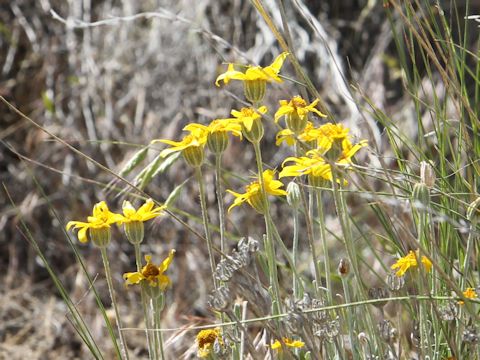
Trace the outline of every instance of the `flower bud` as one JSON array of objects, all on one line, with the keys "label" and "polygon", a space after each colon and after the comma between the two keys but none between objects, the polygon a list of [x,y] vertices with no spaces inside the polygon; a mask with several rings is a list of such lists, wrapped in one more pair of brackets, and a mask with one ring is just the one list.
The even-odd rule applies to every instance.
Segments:
[{"label": "flower bud", "polygon": [[229,142],[228,135],[225,131],[217,131],[213,132],[208,135],[207,144],[209,148],[213,153],[217,155],[223,153],[227,147]]},{"label": "flower bud", "polygon": [[254,104],[260,103],[263,99],[265,95],[266,91],[266,81],[264,80],[248,80],[244,82],[244,93],[247,100]]},{"label": "flower bud", "polygon": [[301,192],[300,188],[298,184],[292,181],[288,184],[287,189],[287,202],[292,208],[297,209],[300,207],[301,201]]},{"label": "flower bud", "polygon": [[111,238],[111,230],[109,226],[104,226],[106,227],[94,228],[93,227],[89,229],[90,238],[91,238],[93,244],[97,247],[101,248],[105,248],[109,245]]},{"label": "flower bud", "polygon": [[420,174],[421,182],[423,183],[430,189],[434,186],[436,178],[435,172],[431,161],[422,161],[420,164]]},{"label": "flower bud", "polygon": [[339,263],[338,268],[338,272],[341,277],[344,278],[348,276],[350,272],[350,264],[348,259],[344,258],[342,258]]},{"label": "flower bud", "polygon": [[203,146],[190,146],[184,149],[183,149],[182,153],[186,161],[190,166],[195,167],[199,167],[203,164],[204,158],[204,150]]},{"label": "flower bud", "polygon": [[242,132],[246,139],[252,143],[255,143],[260,142],[263,137],[264,133],[264,129],[261,118],[257,118],[253,120],[253,122],[252,126],[250,130],[247,130],[244,126],[242,130]]},{"label": "flower bud", "polygon": [[129,242],[134,245],[138,245],[139,244],[143,241],[144,237],[144,225],[142,221],[132,221],[125,223],[124,228],[126,236]]}]

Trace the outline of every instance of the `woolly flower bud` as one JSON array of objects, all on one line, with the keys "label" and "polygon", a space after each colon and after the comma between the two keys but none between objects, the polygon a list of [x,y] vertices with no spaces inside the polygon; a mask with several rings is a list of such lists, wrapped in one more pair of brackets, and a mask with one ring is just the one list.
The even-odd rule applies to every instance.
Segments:
[{"label": "woolly flower bud", "polygon": [[287,202],[292,208],[297,209],[300,207],[301,201],[301,195],[300,188],[298,184],[292,181],[288,184],[287,189]]},{"label": "woolly flower bud", "polygon": [[434,186],[436,179],[436,177],[432,163],[433,162],[427,161],[422,161],[420,164],[420,174],[421,182],[423,183],[430,189]]}]

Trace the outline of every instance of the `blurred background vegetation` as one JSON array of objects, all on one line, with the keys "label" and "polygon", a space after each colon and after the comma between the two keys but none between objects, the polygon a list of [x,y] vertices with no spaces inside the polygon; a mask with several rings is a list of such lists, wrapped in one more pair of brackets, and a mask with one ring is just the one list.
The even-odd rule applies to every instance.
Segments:
[{"label": "blurred background vegetation", "polygon": [[[0,95],[38,124],[111,170],[118,172],[142,146],[157,138],[177,138],[184,125],[191,121],[200,122],[229,115],[231,108],[237,107],[241,87],[215,88],[214,80],[228,62],[268,64],[281,50],[270,30],[251,4],[242,0],[156,1],[110,0],[11,0],[0,3]],[[19,228],[18,210],[51,264],[61,275],[98,337],[105,336],[102,321],[92,305],[93,299],[65,239],[63,228],[66,221],[86,217],[95,202],[106,199],[112,209],[119,209],[124,198],[116,194],[124,185],[119,183],[107,194],[104,189],[113,179],[111,175],[67,148],[2,103],[0,109],[0,335],[0,357],[12,359],[88,358],[69,325],[65,307],[41,262]],[[383,161],[388,168],[396,169],[393,152],[386,143],[383,130],[367,106],[370,101],[414,141],[418,135],[416,113],[425,118],[425,132],[432,128],[428,107],[416,109],[402,81],[402,73],[392,29],[400,31],[404,20],[394,12],[388,18],[383,1],[377,0],[288,1],[286,7],[296,55],[331,113],[360,137],[369,139],[371,151],[364,154],[363,163]],[[144,250],[162,258],[171,247],[178,251],[172,271],[173,289],[169,291],[163,326],[168,327],[201,323],[213,318],[206,306],[210,278],[205,245],[181,224],[166,216],[150,225]],[[166,173],[153,179],[144,189],[156,200],[165,201],[176,186],[193,175],[187,167],[178,161]],[[122,289],[121,273],[133,269],[134,259],[131,247],[115,229],[117,241],[109,249],[118,289]],[[233,140],[224,158],[224,167],[234,173],[249,176],[254,159],[253,151]],[[452,37],[458,40],[465,23],[466,4],[462,1],[431,1],[432,12],[438,11],[437,2],[451,21]],[[177,214],[201,230],[201,222],[184,214],[199,215],[195,183],[188,182],[176,200]],[[420,95],[427,104],[444,84],[438,74],[429,74],[421,65],[416,67],[421,87]],[[244,211],[233,214],[229,229],[235,234],[258,236],[255,226],[240,225],[262,223],[256,214]],[[141,314],[135,306],[139,295],[126,291],[122,303],[126,326],[136,327]],[[177,332],[166,342],[174,354],[193,354],[193,335]],[[287,154],[287,150],[274,147],[274,137],[269,137],[263,147],[266,162],[275,168]],[[286,99],[298,93],[294,82],[271,88],[267,102],[275,108],[274,99]],[[92,275],[100,271],[100,255],[88,245],[79,245]],[[467,49],[477,52],[478,25],[469,19],[467,39],[462,39]],[[282,23],[275,1],[267,1],[267,6],[277,24]],[[213,172],[207,172],[209,201],[214,209]],[[141,332],[132,332],[132,348],[144,346]],[[468,14],[480,14],[480,1],[471,1]],[[289,216],[279,203],[274,210],[278,218]],[[106,287],[101,280],[96,284],[108,303]],[[159,152],[150,150],[144,164],[153,161]],[[63,222],[56,221],[47,202],[51,203]],[[284,74],[293,74],[292,66],[287,64]],[[466,63],[473,68],[476,64],[472,57]],[[286,231],[289,221],[278,226]],[[343,255],[335,253],[333,264]],[[352,203],[352,211],[363,211]],[[216,222],[216,213],[212,211],[211,219]],[[132,181],[136,173],[125,176]],[[18,209],[8,199],[7,191]]]}]

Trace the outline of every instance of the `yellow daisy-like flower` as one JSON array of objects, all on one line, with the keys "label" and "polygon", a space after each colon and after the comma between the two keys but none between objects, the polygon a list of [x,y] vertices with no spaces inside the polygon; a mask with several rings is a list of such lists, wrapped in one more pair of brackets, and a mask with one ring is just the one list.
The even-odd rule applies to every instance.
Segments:
[{"label": "yellow daisy-like flower", "polygon": [[[396,276],[400,277],[404,276],[407,271],[411,268],[417,267],[418,265],[417,261],[417,257],[419,257],[419,252],[418,249],[416,254],[414,251],[409,251],[409,253],[404,257],[399,258],[391,267],[392,270],[397,270]],[[431,271],[432,265],[431,261],[425,256],[421,256],[421,260],[427,273]]]},{"label": "yellow daisy-like flower", "polygon": [[222,344],[222,340],[220,336],[220,328],[216,328],[214,329],[208,329],[202,330],[197,334],[196,339],[198,350],[197,355],[201,358],[207,358],[210,354],[216,341]]},{"label": "yellow daisy-like flower", "polygon": [[203,148],[207,141],[208,131],[205,129],[197,126],[195,126],[199,124],[189,124],[182,129],[185,131],[189,131],[189,134],[184,137],[181,141],[174,141],[166,139],[161,139],[153,140],[152,143],[157,143],[159,142],[171,145],[171,147],[163,150],[160,154],[162,157],[166,157],[172,153],[184,150],[188,148],[193,147]]},{"label": "yellow daisy-like flower", "polygon": [[[304,346],[306,344],[302,341],[298,340],[293,340],[285,337],[282,339],[285,346],[295,348],[300,348]],[[275,341],[271,346],[272,349],[277,350],[281,350],[282,348],[282,344],[279,340],[275,340]]]},{"label": "yellow daisy-like flower", "polygon": [[261,80],[269,82],[273,81],[278,82],[284,82],[278,75],[283,64],[288,54],[286,51],[275,58],[272,64],[266,67],[254,66],[247,66],[245,72],[237,71],[232,63],[228,64],[228,68],[226,72],[217,77],[216,82],[215,81],[216,86],[220,86],[220,81],[224,81],[225,84],[228,84],[231,80],[250,81],[254,81]]},{"label": "yellow daisy-like flower", "polygon": [[109,236],[109,232],[104,234],[99,234],[99,230],[109,229],[111,225],[120,221],[122,218],[121,214],[111,213],[105,201],[102,201],[94,205],[92,216],[87,216],[87,222],[73,221],[69,221],[66,226],[67,232],[70,228],[79,229],[78,233],[78,237],[80,242],[85,243],[88,241],[87,232],[89,232],[91,237],[93,231],[96,235],[100,235]]},{"label": "yellow daisy-like flower", "polygon": [[[318,135],[317,131],[312,122],[308,121],[303,131],[297,137],[300,141],[308,143],[317,139]],[[288,129],[283,129],[278,132],[276,136],[276,145],[278,146],[285,142],[289,146],[293,146],[296,141],[295,133],[291,130],[287,128]]]},{"label": "yellow daisy-like flower", "polygon": [[319,111],[316,107],[319,101],[319,99],[314,100],[309,106],[301,96],[294,96],[290,101],[284,100],[279,100],[280,107],[275,114],[274,118],[276,123],[277,123],[280,118],[287,115],[295,115],[303,118],[309,113],[314,113],[321,117],[325,117],[328,116]]},{"label": "yellow daisy-like flower", "polygon": [[240,137],[242,136],[241,129],[241,124],[239,124],[238,120],[229,118],[227,119],[216,119],[211,121],[209,125],[205,125],[194,123],[187,125],[188,129],[193,129],[197,128],[202,130],[208,132],[208,134],[213,134],[219,132],[223,132],[230,133],[236,136]]},{"label": "yellow daisy-like flower", "polygon": [[[234,203],[229,207],[228,211],[231,211],[234,207],[239,206],[245,202],[246,202],[259,212],[263,213],[265,209],[264,208],[263,200],[261,192],[261,187],[258,180],[253,182],[246,186],[246,192],[242,194],[229,190],[226,191],[235,196]],[[283,183],[278,180],[274,179],[275,172],[272,170],[265,170],[263,173],[263,180],[266,193],[271,195],[278,196],[286,196],[287,192],[280,187],[283,187]]]},{"label": "yellow daisy-like flower", "polygon": [[180,142],[164,139],[153,140],[152,143],[156,143],[159,142],[171,145],[171,147],[163,150],[160,154],[160,156],[165,157],[175,152],[181,151],[188,164],[194,167],[202,166],[204,156],[204,148],[208,138],[208,131],[203,127],[193,123],[184,127],[183,131],[189,131],[189,134],[184,137]]},{"label": "yellow daisy-like flower", "polygon": [[234,110],[231,111],[231,115],[244,127],[249,131],[252,129],[253,124],[255,120],[260,120],[263,114],[267,113],[268,109],[266,106],[262,106],[257,109],[251,107],[245,108],[241,108],[240,111]]},{"label": "yellow daisy-like flower", "polygon": [[342,124],[337,124],[327,123],[315,129],[315,135],[317,139],[317,148],[322,150],[324,153],[331,149],[334,143],[342,144],[342,147],[345,147],[343,143],[349,139],[349,129],[342,126]]},{"label": "yellow daisy-like flower", "polygon": [[[468,288],[464,291],[463,292],[463,296],[468,299],[476,299],[478,296],[475,289],[473,288]],[[464,301],[461,300],[457,302],[459,303],[457,304],[464,305]]]},{"label": "yellow daisy-like flower", "polygon": [[207,143],[211,151],[217,154],[222,153],[226,148],[228,144],[228,133],[230,133],[241,138],[242,138],[242,126],[237,119],[227,118],[229,119],[216,119],[211,121],[209,125],[196,124],[196,123],[188,125],[191,130],[197,128],[202,131],[208,132]]},{"label": "yellow daisy-like flower", "polygon": [[[331,181],[333,177],[330,164],[326,162],[324,158],[316,155],[317,156],[289,157],[283,161],[282,170],[279,175],[279,178],[288,177],[295,177],[305,175],[310,175],[316,178],[322,178]],[[289,165],[285,166],[286,162],[293,162],[293,165]],[[315,154],[309,152],[308,155]]]},{"label": "yellow daisy-like flower", "polygon": [[137,211],[129,201],[124,201],[122,206],[123,214],[122,218],[118,221],[119,224],[135,222],[144,222],[154,218],[160,216],[165,208],[165,206],[157,207],[153,207],[156,205],[152,199],[147,199],[145,203],[140,207]]},{"label": "yellow daisy-like flower", "polygon": [[145,255],[145,259],[147,263],[141,270],[140,272],[135,272],[125,273],[123,276],[126,286],[135,284],[139,284],[143,281],[147,282],[150,287],[157,288],[163,292],[171,283],[170,278],[166,275],[163,274],[168,268],[173,259],[175,252],[176,251],[172,249],[167,257],[160,265],[156,265],[151,262],[151,255]]}]

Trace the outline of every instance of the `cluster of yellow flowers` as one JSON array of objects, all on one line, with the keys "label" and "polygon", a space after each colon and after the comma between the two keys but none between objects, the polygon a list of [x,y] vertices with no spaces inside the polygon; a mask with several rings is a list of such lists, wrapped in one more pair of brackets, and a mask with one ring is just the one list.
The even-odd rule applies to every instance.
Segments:
[{"label": "cluster of yellow flowers", "polygon": [[[122,208],[123,214],[112,213],[104,200],[94,205],[92,216],[87,217],[87,222],[75,221],[69,221],[66,227],[68,231],[70,228],[79,229],[78,234],[79,240],[84,243],[90,238],[95,246],[103,248],[110,244],[111,232],[110,228],[112,224],[123,225],[127,239],[134,245],[138,245],[143,241],[144,233],[144,222],[162,215],[164,207],[156,207],[152,199],[147,199],[145,203],[136,210],[129,201],[124,201]],[[143,268],[136,272],[124,273],[125,285],[138,284],[144,282],[150,286],[163,291],[171,284],[169,277],[164,274],[172,261],[176,250],[171,250],[168,257],[158,266],[151,263],[151,255],[144,256],[147,263]]]},{"label": "cluster of yellow flowers", "polygon": [[[244,137],[252,143],[257,143],[263,138],[264,130],[262,119],[268,111],[267,107],[259,104],[264,98],[267,82],[284,82],[278,73],[289,53],[282,53],[268,67],[246,66],[244,72],[235,69],[235,64],[229,64],[226,72],[217,77],[215,84],[219,87],[222,80],[226,85],[232,80],[244,81],[244,90],[247,100],[251,102],[252,106],[230,111],[233,118],[215,119],[208,125],[192,123],[183,128],[190,133],[179,141],[161,139],[152,141],[154,143],[161,142],[172,146],[160,152],[162,156],[167,156],[174,152],[181,151],[188,164],[195,167],[201,166],[204,159],[204,148],[206,144],[215,155],[224,152],[228,143],[228,132],[240,138]],[[326,123],[316,128],[309,119],[310,113],[323,118],[327,116],[316,108],[319,98],[308,104],[301,96],[295,96],[289,100],[280,100],[280,105],[274,116],[275,123],[284,118],[287,127],[276,134],[276,144],[280,145],[284,142],[291,146],[297,144],[308,149],[303,156],[286,158],[283,163],[283,167],[278,177],[296,177],[309,174],[309,180],[320,178],[332,181],[332,165],[346,167],[352,163],[352,158],[358,150],[367,145],[367,141],[363,140],[356,144],[352,144],[349,129],[340,124]],[[235,199],[229,210],[246,202],[261,214],[265,211],[261,190],[260,178],[262,181],[266,194],[277,196],[287,195],[281,182],[275,179],[275,170],[266,170],[258,179],[247,185],[245,194],[227,190]],[[319,183],[311,181],[311,185]]]}]

